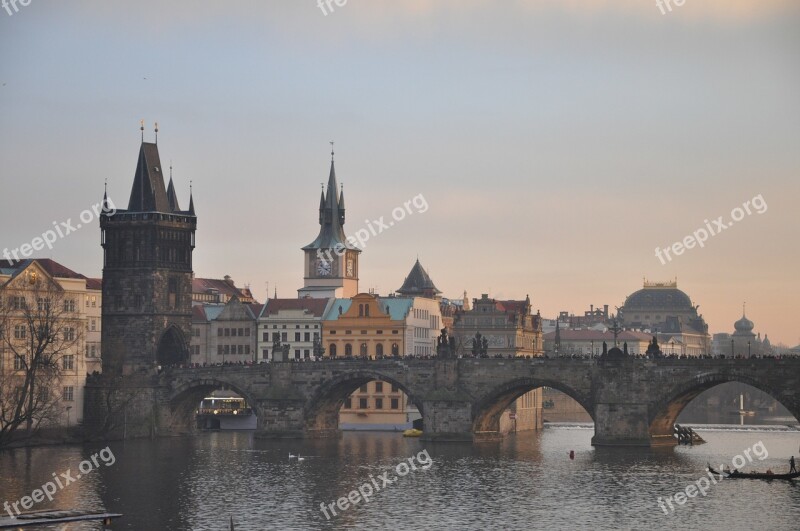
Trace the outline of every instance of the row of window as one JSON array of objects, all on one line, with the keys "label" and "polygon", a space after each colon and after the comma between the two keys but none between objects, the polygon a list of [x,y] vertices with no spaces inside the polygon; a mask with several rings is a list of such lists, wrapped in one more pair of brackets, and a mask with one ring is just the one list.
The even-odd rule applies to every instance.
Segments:
[{"label": "row of window", "polygon": [[[374,388],[374,393],[380,393],[384,392],[384,382],[378,381],[373,382]],[[359,387],[359,393],[367,393],[369,384],[365,384]],[[400,391],[399,387],[395,384],[391,384],[391,392],[396,393]]]},{"label": "row of window", "polygon": [[[361,343],[359,350],[359,356],[368,356],[372,354],[376,356],[385,356],[384,346],[381,342],[376,344],[374,353],[369,353],[367,343]],[[329,356],[336,357],[338,353],[338,348],[336,343],[331,343],[328,350]],[[344,347],[344,356],[353,356],[353,345],[350,343],[346,343]],[[399,346],[396,342],[391,345],[391,355],[395,356],[399,355]]]},{"label": "row of window", "polygon": [[[230,354],[241,355],[249,355],[251,351],[250,345],[229,345],[218,345],[218,355],[226,355]],[[198,355],[199,353],[199,346],[198,348]]]},{"label": "row of window", "polygon": [[[14,339],[21,340],[27,339],[28,326],[24,324],[19,324],[14,326]],[[66,327],[62,329],[63,341],[74,341],[76,336],[76,329],[71,327]],[[2,336],[2,331],[0,331],[0,336]]]},{"label": "row of window", "polygon": [[[64,370],[74,370],[75,366],[75,355],[65,355],[61,357],[61,368]],[[26,368],[25,357],[18,355],[14,355],[14,370],[17,371],[23,370]]]},{"label": "row of window", "polygon": [[[362,397],[358,399],[358,409],[369,409],[368,402],[368,398]],[[400,402],[399,398],[390,398],[390,410],[399,410],[400,406]],[[379,410],[384,409],[384,398],[374,398],[374,409]],[[352,398],[347,398],[344,402],[343,409],[353,409]]]},{"label": "row of window", "polygon": [[[250,326],[245,328],[217,328],[218,334],[216,335],[220,336],[231,337],[229,336],[249,337],[251,333]],[[198,330],[198,336],[199,334],[199,328]]]},{"label": "row of window", "polygon": [[[276,324],[272,325],[272,329],[277,329],[279,325]],[[313,329],[318,329],[320,325],[316,324],[314,326],[313,324]],[[310,330],[311,326],[307,324],[303,327]],[[285,324],[280,327],[283,329],[287,329],[287,324],[286,326]],[[300,329],[301,327],[298,323],[295,327],[296,329]],[[270,326],[266,325],[265,324],[264,329],[268,329],[269,327]]]}]

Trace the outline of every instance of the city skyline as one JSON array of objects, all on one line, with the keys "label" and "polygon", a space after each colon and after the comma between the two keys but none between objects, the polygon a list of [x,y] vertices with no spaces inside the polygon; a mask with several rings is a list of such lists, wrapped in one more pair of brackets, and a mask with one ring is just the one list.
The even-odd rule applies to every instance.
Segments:
[{"label": "city skyline", "polygon": [[[52,7],[34,2],[9,17],[0,11],[0,42],[17,51],[0,66],[4,191],[0,205],[4,248],[16,248],[100,202],[106,178],[110,198],[126,208],[139,140],[138,120],[146,120],[145,140],[153,141],[153,122],[159,121],[162,165],[171,161],[180,204],[186,208],[191,179],[199,224],[194,269],[198,277],[232,276],[240,286],[248,282],[260,301],[277,286],[279,297],[292,297],[302,285],[303,247],[316,233],[319,184],[328,178],[330,140],[335,140],[337,173],[347,198],[349,235],[421,194],[429,205],[369,239],[361,258],[360,291],[394,292],[418,257],[444,295],[517,299],[530,295],[534,309],[551,318],[563,309],[580,315],[591,304],[617,306],[641,286],[641,280],[677,280],[708,321],[711,332],[731,332],[745,300],[756,330],[792,347],[799,342],[792,304],[800,293],[792,268],[800,253],[790,242],[796,238],[797,156],[791,149],[800,132],[799,77],[790,50],[797,49],[798,8],[788,2],[685,4],[663,16],[655,5],[626,2],[541,7],[542,2],[521,3],[501,13],[480,2],[430,4],[423,1],[380,9],[351,2],[324,16],[314,4],[251,6],[255,16],[232,33],[225,22],[242,14],[237,8],[212,9],[212,4],[149,5],[159,22],[147,26],[136,8],[105,9],[99,2]],[[97,221],[93,221],[33,256],[53,259],[88,276],[100,277],[102,260]],[[704,243],[664,262],[653,251],[669,247],[759,195],[769,208],[760,214],[755,211]],[[95,34],[73,34],[70,23],[84,17],[94,22]],[[405,30],[419,39],[402,41]]]}]

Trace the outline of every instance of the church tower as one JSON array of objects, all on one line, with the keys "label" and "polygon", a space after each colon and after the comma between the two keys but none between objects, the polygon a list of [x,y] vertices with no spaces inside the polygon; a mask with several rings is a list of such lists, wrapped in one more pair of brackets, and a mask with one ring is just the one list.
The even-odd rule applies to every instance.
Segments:
[{"label": "church tower", "polygon": [[349,298],[358,294],[358,261],[361,250],[348,241],[343,228],[345,221],[345,206],[343,189],[338,189],[332,152],[332,157],[327,190],[321,193],[319,208],[319,216],[320,232],[316,239],[310,244],[302,248],[304,252],[304,287],[298,290],[299,297],[309,296],[313,298]]},{"label": "church tower", "polygon": [[191,191],[188,211],[180,209],[171,176],[168,190],[164,184],[163,170],[156,143],[146,143],[143,138],[141,145],[128,208],[115,210],[108,205],[108,197],[104,195],[104,209],[100,217],[101,243],[104,250],[102,324],[102,364],[104,374],[127,374],[152,371],[156,366],[189,362],[189,340],[191,332],[192,255],[195,244],[196,219]]}]

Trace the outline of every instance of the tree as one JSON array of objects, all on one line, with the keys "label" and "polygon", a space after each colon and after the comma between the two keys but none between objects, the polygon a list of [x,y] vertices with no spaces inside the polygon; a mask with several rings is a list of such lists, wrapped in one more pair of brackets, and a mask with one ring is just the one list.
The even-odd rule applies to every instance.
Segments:
[{"label": "tree", "polygon": [[0,288],[0,446],[7,445],[24,427],[24,437],[29,438],[42,426],[57,422],[62,414],[60,386],[62,367],[72,367],[76,360],[83,331],[75,300],[67,297],[63,288],[54,280],[29,267],[24,274],[19,274]]}]

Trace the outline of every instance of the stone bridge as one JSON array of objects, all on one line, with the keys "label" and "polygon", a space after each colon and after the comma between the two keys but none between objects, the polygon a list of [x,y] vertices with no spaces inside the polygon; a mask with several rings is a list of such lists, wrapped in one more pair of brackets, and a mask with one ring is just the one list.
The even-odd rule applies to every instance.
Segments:
[{"label": "stone bridge", "polygon": [[482,441],[500,438],[499,420],[502,413],[516,398],[533,389],[545,386],[560,390],[580,403],[596,423],[592,445],[621,446],[659,446],[675,444],[673,424],[684,407],[701,392],[725,382],[743,382],[770,394],[800,420],[800,359],[626,359],[615,361],[516,358],[512,359],[403,360],[336,360],[168,370],[159,375],[129,376],[113,380],[96,377],[87,383],[87,427],[105,431],[107,437],[124,430],[127,436],[181,433],[194,429],[194,412],[202,398],[215,389],[229,389],[245,397],[256,413],[260,437],[338,437],[338,414],[346,398],[365,383],[377,379],[399,386],[420,411],[424,424],[424,437],[430,440]]}]

